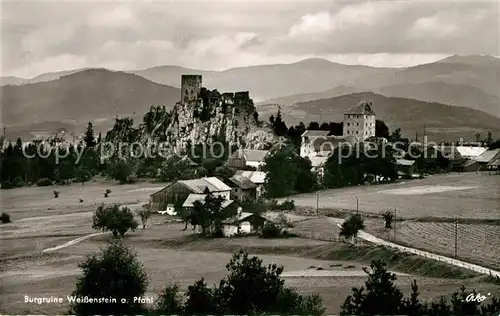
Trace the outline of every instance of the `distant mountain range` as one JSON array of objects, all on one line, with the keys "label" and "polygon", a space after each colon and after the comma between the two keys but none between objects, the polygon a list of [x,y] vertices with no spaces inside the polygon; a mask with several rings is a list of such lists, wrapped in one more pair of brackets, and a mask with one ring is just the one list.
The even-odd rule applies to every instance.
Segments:
[{"label": "distant mountain range", "polygon": [[[436,113],[444,113],[441,108],[443,104],[466,107],[500,117],[500,59],[489,56],[452,56],[437,62],[405,68],[379,68],[364,66],[344,65],[317,58],[308,59],[295,63],[242,67],[219,71],[210,71],[191,69],[175,66],[163,66],[140,70],[131,70],[119,72],[102,69],[79,69],[43,74],[30,79],[11,77],[1,77],[0,95],[2,99],[2,120],[6,126],[28,129],[30,124],[39,123],[49,126],[49,121],[80,126],[90,120],[102,121],[111,120],[116,115],[142,115],[153,104],[172,106],[180,99],[180,75],[185,74],[202,74],[204,87],[221,91],[249,91],[254,100],[269,100],[258,102],[258,109],[265,115],[276,103],[286,107],[286,111],[305,111],[305,107],[314,104],[327,114],[338,107],[338,96],[361,95],[365,92],[374,92],[377,100],[373,100],[375,108],[387,106],[376,102],[394,102],[394,97],[424,101],[414,103],[419,105],[441,103],[436,109]],[[446,110],[447,115],[454,116],[449,113],[464,113],[464,109],[458,107]],[[423,118],[414,115],[413,121],[422,126],[425,122]],[[475,127],[481,129],[489,126],[480,119]],[[403,101],[404,107],[412,107],[411,102]],[[397,119],[400,114],[386,112]],[[443,117],[439,124],[445,126]],[[476,113],[471,118],[483,115]]]},{"label": "distant mountain range", "polygon": [[11,85],[0,87],[0,95],[2,99],[2,120],[8,125],[26,125],[44,122],[64,122],[76,125],[86,125],[88,121],[100,121],[114,118],[116,115],[123,116],[146,113],[150,106],[160,104],[174,105],[180,98],[180,89],[155,83],[136,75],[122,72],[114,72],[103,69],[89,69],[63,76],[56,80],[16,86]]}]

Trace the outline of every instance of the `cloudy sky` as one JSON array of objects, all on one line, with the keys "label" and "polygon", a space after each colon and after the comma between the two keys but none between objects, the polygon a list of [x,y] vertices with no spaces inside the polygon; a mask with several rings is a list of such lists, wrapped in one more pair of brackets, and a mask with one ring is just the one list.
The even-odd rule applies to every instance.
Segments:
[{"label": "cloudy sky", "polygon": [[311,57],[319,57],[342,63],[381,66],[405,66],[429,62],[454,54],[487,54],[499,56],[499,33],[500,5],[498,1],[410,1],[302,1],[298,2],[284,1],[168,1],[108,1],[104,3],[96,1],[1,1],[2,25],[2,75],[30,77],[47,72],[86,67],[105,67],[118,70],[139,69],[162,65],[177,65],[200,69],[224,69],[232,67],[272,63],[288,63]]}]

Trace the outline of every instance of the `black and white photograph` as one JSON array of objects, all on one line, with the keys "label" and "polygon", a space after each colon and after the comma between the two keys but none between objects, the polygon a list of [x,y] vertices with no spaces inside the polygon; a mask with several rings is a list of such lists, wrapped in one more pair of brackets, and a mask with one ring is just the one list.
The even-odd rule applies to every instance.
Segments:
[{"label": "black and white photograph", "polygon": [[500,316],[500,2],[496,0],[298,0],[176,0],[0,0],[0,315],[315,315]]}]

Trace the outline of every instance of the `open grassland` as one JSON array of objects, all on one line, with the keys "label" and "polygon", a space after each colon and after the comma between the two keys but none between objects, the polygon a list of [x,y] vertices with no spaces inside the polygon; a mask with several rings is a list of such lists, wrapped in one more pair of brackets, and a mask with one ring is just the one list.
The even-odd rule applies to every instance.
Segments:
[{"label": "open grassland", "polygon": [[[409,294],[411,280],[418,279],[423,299],[433,299],[456,290],[462,284],[493,295],[500,295],[500,286],[482,282],[483,277],[443,267],[439,271],[440,278],[420,276],[415,276],[425,272],[421,267],[426,266],[427,272],[437,268],[434,263],[417,261],[421,259],[393,253],[381,247],[351,247],[340,244],[297,238],[270,240],[254,237],[227,239],[201,239],[192,236],[190,231],[181,231],[183,226],[178,224],[152,226],[130,233],[124,241],[136,250],[147,271],[150,281],[147,296],[154,296],[169,283],[177,283],[183,292],[194,282],[203,276],[209,285],[214,284],[226,275],[225,264],[229,261],[232,252],[243,248],[263,259],[264,263],[276,263],[284,266],[284,277],[287,284],[296,288],[303,293],[318,293],[322,296],[328,313],[338,313],[341,305],[353,286],[361,286],[366,278],[361,268],[367,266],[370,260],[376,258],[388,260],[391,271],[408,271],[412,268],[415,274],[398,273],[397,285]],[[77,265],[87,255],[105,246],[111,236],[101,235],[51,253],[2,261],[3,266],[1,291],[3,296],[2,312],[11,314],[36,313],[63,313],[68,307],[68,303],[36,305],[23,303],[24,295],[35,297],[49,296],[64,297],[73,291],[76,278],[81,273]],[[448,280],[443,278],[446,271],[453,273]]]},{"label": "open grassland", "polygon": [[[459,223],[457,226],[457,254],[458,258],[474,263],[491,267],[498,270],[500,267],[500,225],[472,224],[465,224]],[[455,255],[455,224],[442,222],[422,222],[406,221],[396,223],[396,242],[408,246],[441,254],[452,257]],[[365,221],[367,227],[366,231],[378,237],[388,240],[394,241],[394,229],[384,229],[384,222],[381,220],[372,220]]]},{"label": "open grassland", "polygon": [[[452,292],[462,285],[500,297],[500,287],[486,282],[483,276],[410,255],[396,254],[384,248],[365,245],[350,247],[342,243],[327,242],[331,236],[338,236],[338,227],[321,218],[304,221],[305,217],[297,216],[293,220],[299,220],[294,231],[319,233],[324,241],[301,238],[276,239],[272,240],[252,237],[207,240],[194,237],[190,227],[184,232],[182,224],[164,224],[168,217],[154,214],[145,230],[140,229],[126,234],[125,242],[136,250],[148,273],[151,282],[148,291],[148,296],[154,295],[170,283],[178,283],[183,290],[203,276],[210,285],[226,275],[225,265],[234,251],[243,248],[263,259],[265,263],[274,262],[283,266],[286,283],[305,293],[319,293],[323,298],[328,313],[339,313],[341,304],[354,286],[361,286],[365,279],[362,270],[374,258],[388,260],[390,269],[399,273],[397,284],[407,293],[411,291],[410,282],[415,278],[419,281],[422,299],[433,299]],[[48,304],[40,305],[24,303],[24,296],[44,297],[69,295],[74,288],[76,278],[81,272],[76,265],[87,256],[105,246],[110,237],[106,233],[74,244],[68,242],[95,232],[91,228],[92,213],[97,205],[104,203],[123,203],[134,209],[147,202],[150,194],[162,187],[158,184],[142,183],[120,186],[105,182],[96,182],[57,187],[35,187],[0,191],[3,209],[11,215],[13,223],[0,225],[0,266],[2,302],[0,312],[4,314],[61,314],[67,310],[68,304]],[[41,253],[41,250],[67,243],[68,246],[52,252]],[[107,187],[113,191],[107,199],[103,194]],[[54,188],[62,193],[56,200],[53,195]]]},{"label": "open grassland", "polygon": [[[430,217],[439,218],[451,218],[500,219],[500,176],[484,173],[469,173],[436,175],[426,178],[397,183],[381,185],[361,186],[346,188],[325,190],[320,192],[319,199],[319,207],[325,209],[333,209],[356,210],[356,196],[359,200],[359,211],[375,214],[391,209],[397,208],[397,217],[410,218]],[[316,193],[291,196],[297,206],[313,209],[316,207]]]}]

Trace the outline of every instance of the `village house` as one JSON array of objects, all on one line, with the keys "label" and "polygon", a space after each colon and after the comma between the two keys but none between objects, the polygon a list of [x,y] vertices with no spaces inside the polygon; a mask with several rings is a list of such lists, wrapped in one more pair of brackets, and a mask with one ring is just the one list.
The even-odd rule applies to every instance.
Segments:
[{"label": "village house", "polygon": [[227,163],[228,167],[239,169],[248,166],[254,167],[258,169],[265,164],[265,159],[270,152],[267,150],[242,149],[240,149],[233,153],[229,158]]},{"label": "village house", "polygon": [[256,192],[256,198],[258,199],[264,192],[264,185],[266,176],[266,172],[260,171],[249,171],[237,170],[235,175],[239,175],[248,178],[252,182],[257,185]]},{"label": "village house", "polygon": [[254,213],[242,212],[239,210],[237,215],[235,218],[224,221],[223,235],[226,237],[230,237],[239,234],[251,234],[259,232],[263,227],[267,219],[260,215]]},{"label": "village house", "polygon": [[235,175],[227,180],[227,184],[232,188],[231,193],[231,199],[235,199],[239,201],[250,200],[255,200],[257,197],[257,184],[253,183],[250,179],[241,175]]},{"label": "village house", "polygon": [[162,189],[150,195],[150,205],[151,209],[160,212],[167,213],[170,215],[175,215],[174,206],[177,203],[183,203],[190,194],[206,194],[211,193],[215,196],[221,196],[226,200],[230,200],[231,187],[227,186],[224,182],[215,177],[208,177],[204,178],[189,180],[181,180],[168,184]]}]

